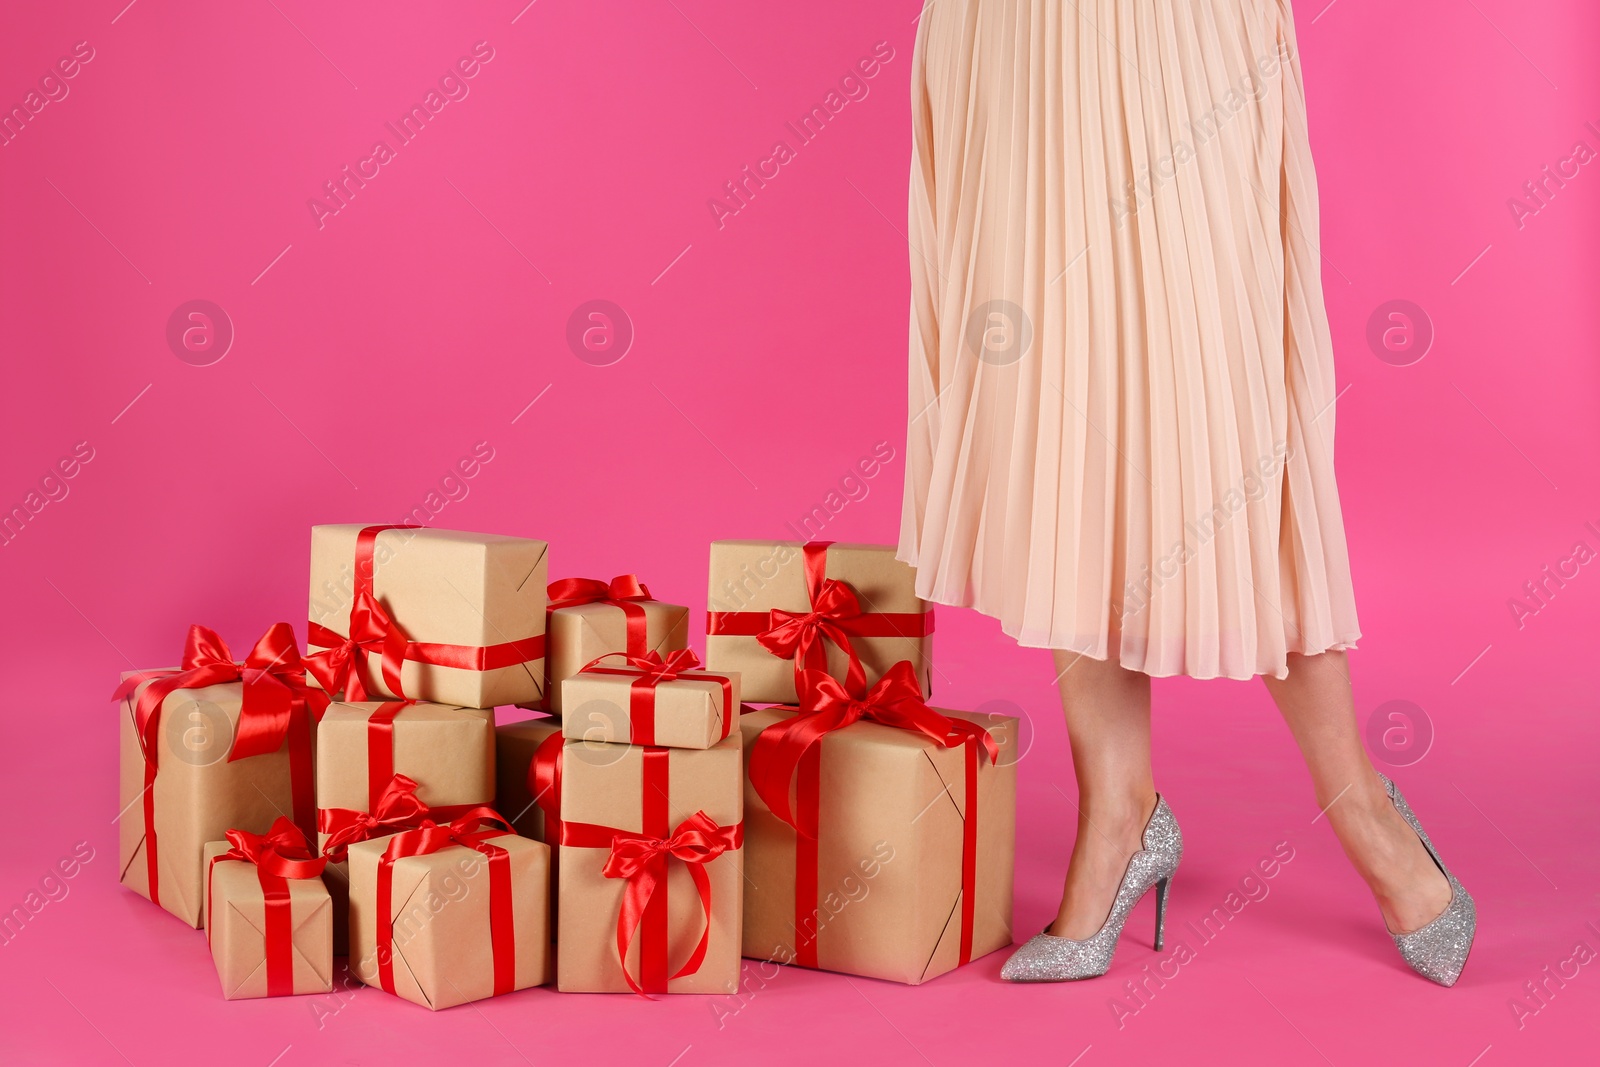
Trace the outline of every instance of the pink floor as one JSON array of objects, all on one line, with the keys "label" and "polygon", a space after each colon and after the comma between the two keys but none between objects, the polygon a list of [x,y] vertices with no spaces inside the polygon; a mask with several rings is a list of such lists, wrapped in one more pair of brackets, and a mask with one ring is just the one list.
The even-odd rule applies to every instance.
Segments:
[{"label": "pink floor", "polygon": [[[207,1063],[224,1053],[232,1063],[518,1063],[980,1062],[1026,1060],[1093,1065],[1153,1062],[1523,1064],[1583,1061],[1600,1035],[1600,968],[1582,964],[1600,944],[1600,854],[1596,848],[1594,660],[1573,640],[1566,647],[1498,646],[1457,683],[1408,669],[1405,688],[1352,657],[1367,711],[1396,691],[1431,709],[1439,735],[1422,761],[1394,772],[1446,857],[1479,902],[1481,932],[1461,983],[1446,991],[1409,974],[1385,937],[1376,909],[1318,816],[1286,734],[1259,685],[1177,683],[1158,688],[1157,775],[1186,831],[1187,855],[1172,894],[1168,951],[1150,951],[1151,904],[1140,905],[1107,978],[1069,986],[1014,987],[998,982],[1001,952],[917,989],[796,969],[750,970],[745,998],[679,998],[650,1003],[628,996],[569,996],[538,989],[436,1015],[366,988],[341,999],[223,1002],[202,937],[115,884],[114,753],[102,672],[12,688],[17,705],[50,710],[23,722],[28,760],[0,784],[0,800],[30,831],[7,840],[0,871],[12,905],[58,856],[86,837],[96,856],[0,953],[0,998],[10,1022],[0,1030],[0,1060],[10,1063]],[[1026,713],[1033,741],[1021,765],[1017,930],[1040,928],[1056,904],[1075,795],[1043,658],[1010,650],[990,625],[946,613],[940,684],[949,703]],[[1233,891],[1250,900],[1218,934],[1197,935],[1196,926]],[[1284,841],[1294,856],[1271,880],[1239,884]],[[1520,679],[1544,674],[1537,691]],[[1560,676],[1540,666],[1564,661]]]}]

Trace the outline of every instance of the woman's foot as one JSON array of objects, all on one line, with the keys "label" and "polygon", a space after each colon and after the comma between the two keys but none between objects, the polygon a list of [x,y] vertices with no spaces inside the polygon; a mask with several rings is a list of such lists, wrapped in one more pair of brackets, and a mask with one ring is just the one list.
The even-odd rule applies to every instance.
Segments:
[{"label": "woman's foot", "polygon": [[1156,805],[1156,794],[1152,788],[1123,797],[1088,801],[1080,806],[1077,832],[1058,916],[1046,932],[1057,937],[1084,940],[1098,932],[1108,917],[1131,857],[1142,847],[1142,836]]},{"label": "woman's foot", "polygon": [[1345,851],[1376,897],[1386,926],[1391,934],[1405,934],[1417,931],[1440,916],[1451,902],[1451,886],[1413,829],[1399,813],[1376,773],[1370,771],[1358,785],[1353,785],[1328,808],[1328,817]]}]

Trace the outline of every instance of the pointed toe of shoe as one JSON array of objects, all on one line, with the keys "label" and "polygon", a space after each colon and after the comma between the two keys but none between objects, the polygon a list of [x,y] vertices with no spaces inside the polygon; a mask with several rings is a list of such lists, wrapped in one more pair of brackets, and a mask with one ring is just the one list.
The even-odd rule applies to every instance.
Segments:
[{"label": "pointed toe of shoe", "polygon": [[1462,973],[1474,939],[1476,923],[1475,904],[1470,895],[1452,878],[1453,898],[1445,913],[1415,933],[1394,936],[1395,943],[1406,963],[1418,974],[1444,987],[1454,986]]},{"label": "pointed toe of shoe", "polygon": [[1001,979],[1008,982],[1021,983],[1051,980],[1043,976],[1048,955],[1042,940],[1049,936],[1041,933],[1023,944],[1007,959],[1000,972]]}]

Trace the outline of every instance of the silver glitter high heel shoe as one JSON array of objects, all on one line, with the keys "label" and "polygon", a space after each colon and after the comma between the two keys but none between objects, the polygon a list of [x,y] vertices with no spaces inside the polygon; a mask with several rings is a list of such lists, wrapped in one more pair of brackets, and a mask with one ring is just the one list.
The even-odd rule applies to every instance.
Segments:
[{"label": "silver glitter high heel shoe", "polygon": [[1040,932],[1019,948],[1002,967],[1001,979],[1016,982],[1052,982],[1076,980],[1104,975],[1109,968],[1120,933],[1135,904],[1153,887],[1156,891],[1155,950],[1163,948],[1168,886],[1182,856],[1182,836],[1173,813],[1158,793],[1156,805],[1143,833],[1142,846],[1130,859],[1106,921],[1097,933],[1085,940],[1074,940]]},{"label": "silver glitter high heel shoe", "polygon": [[1388,796],[1402,817],[1421,840],[1433,861],[1446,878],[1451,890],[1451,899],[1443,912],[1425,926],[1411,933],[1391,935],[1404,960],[1418,974],[1445,987],[1453,986],[1463,969],[1474,939],[1476,923],[1475,905],[1472,897],[1443,863],[1409,805],[1391,780],[1380,774]]}]

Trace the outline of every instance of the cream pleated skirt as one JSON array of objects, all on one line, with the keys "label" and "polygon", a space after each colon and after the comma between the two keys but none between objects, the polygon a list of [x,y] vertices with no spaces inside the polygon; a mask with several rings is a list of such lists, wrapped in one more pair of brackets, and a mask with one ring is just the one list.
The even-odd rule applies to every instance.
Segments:
[{"label": "cream pleated skirt", "polygon": [[1286,655],[1352,647],[1359,635],[1334,468],[1335,369],[1321,286],[1317,195],[1289,0],[932,0],[920,19],[911,83],[914,135],[909,224],[912,288],[907,474],[900,557],[916,566],[919,595],[993,615],[1021,645],[1076,651],[1153,675],[1243,678],[1286,674]]}]

